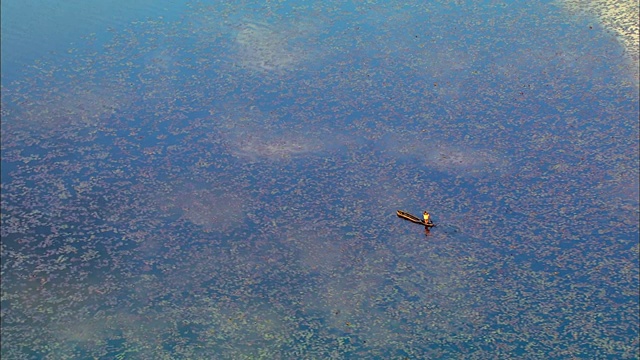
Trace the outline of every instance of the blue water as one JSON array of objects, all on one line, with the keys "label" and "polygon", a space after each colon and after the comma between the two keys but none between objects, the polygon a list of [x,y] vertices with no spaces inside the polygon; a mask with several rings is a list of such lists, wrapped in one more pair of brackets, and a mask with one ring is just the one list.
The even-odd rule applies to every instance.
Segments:
[{"label": "blue water", "polygon": [[[638,89],[628,57],[618,41],[593,18],[575,18],[547,1],[522,4],[466,3],[251,3],[225,5],[169,2],[113,4],[2,2],[2,359],[119,358],[257,359],[324,358],[357,359],[638,358]],[[438,225],[429,232],[394,215],[398,208],[416,214],[428,209]]]}]

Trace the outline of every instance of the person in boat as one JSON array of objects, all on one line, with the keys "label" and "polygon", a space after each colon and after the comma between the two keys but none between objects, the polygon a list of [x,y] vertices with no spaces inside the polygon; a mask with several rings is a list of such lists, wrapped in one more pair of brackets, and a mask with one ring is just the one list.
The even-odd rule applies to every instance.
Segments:
[{"label": "person in boat", "polygon": [[427,224],[432,224],[431,217],[430,219],[430,214],[426,211],[424,211],[423,214],[424,223]]}]

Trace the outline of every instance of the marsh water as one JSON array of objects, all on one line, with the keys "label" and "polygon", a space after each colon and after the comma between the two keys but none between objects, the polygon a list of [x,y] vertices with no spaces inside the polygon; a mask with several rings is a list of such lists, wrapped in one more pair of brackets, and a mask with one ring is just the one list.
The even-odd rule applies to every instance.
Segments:
[{"label": "marsh water", "polygon": [[[2,359],[449,359],[638,358],[638,105],[637,56],[592,14],[577,12],[555,2],[308,2],[161,3],[90,11],[78,4],[50,5],[43,10],[3,2],[2,141]],[[430,231],[396,217],[396,210],[430,211],[437,226]],[[42,18],[28,27],[19,19]],[[66,15],[65,25],[52,25]],[[31,31],[41,35],[41,47]]]}]

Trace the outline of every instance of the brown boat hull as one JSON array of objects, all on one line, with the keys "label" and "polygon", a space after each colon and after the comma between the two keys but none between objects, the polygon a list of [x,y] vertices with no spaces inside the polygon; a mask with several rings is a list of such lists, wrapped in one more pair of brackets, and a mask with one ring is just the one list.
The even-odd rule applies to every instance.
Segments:
[{"label": "brown boat hull", "polygon": [[426,223],[421,219],[407,212],[401,210],[397,210],[397,216],[408,221],[428,227],[433,227],[436,225],[433,223]]}]

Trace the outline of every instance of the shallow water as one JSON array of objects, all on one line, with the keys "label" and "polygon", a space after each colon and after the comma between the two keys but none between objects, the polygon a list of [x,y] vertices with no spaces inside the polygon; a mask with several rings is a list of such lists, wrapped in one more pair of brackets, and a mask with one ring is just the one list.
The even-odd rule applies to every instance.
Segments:
[{"label": "shallow water", "polygon": [[[72,44],[26,62],[20,53],[11,61],[25,65],[20,71],[2,67],[2,358],[359,358],[633,358],[638,356],[638,91],[623,43],[596,23],[543,1],[524,4],[472,4],[446,1],[433,3],[301,4],[169,5],[171,16],[134,14],[137,20],[98,25]],[[416,214],[428,209],[438,225],[429,232],[394,215],[398,208]]]}]

